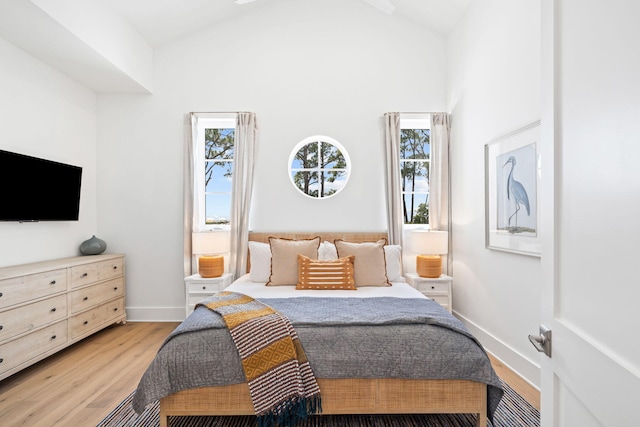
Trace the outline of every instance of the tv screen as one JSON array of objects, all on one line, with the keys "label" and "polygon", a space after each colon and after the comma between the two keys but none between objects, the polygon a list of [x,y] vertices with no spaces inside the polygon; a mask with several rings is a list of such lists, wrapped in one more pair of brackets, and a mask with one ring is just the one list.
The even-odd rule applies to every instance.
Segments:
[{"label": "tv screen", "polygon": [[82,168],[80,167],[11,152],[0,150],[0,221],[77,221],[79,216],[79,210]]}]

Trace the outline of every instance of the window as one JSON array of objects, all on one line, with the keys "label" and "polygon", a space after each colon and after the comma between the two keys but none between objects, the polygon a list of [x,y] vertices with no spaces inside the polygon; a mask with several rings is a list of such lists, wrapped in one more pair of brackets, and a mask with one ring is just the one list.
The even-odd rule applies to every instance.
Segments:
[{"label": "window", "polygon": [[348,181],[350,169],[350,160],[346,151],[339,142],[330,137],[318,135],[307,138],[297,144],[290,155],[289,164],[289,176],[294,186],[302,193],[313,198],[325,198],[333,196],[342,190]]},{"label": "window", "polygon": [[229,222],[231,210],[232,179],[234,167],[234,152],[235,114],[229,115],[220,114],[215,117],[198,118],[196,153],[194,153],[196,160],[196,182],[195,195],[197,202],[195,208],[196,224],[197,232],[212,229],[229,229]]},{"label": "window", "polygon": [[426,115],[407,115],[407,117],[401,116],[400,123],[401,130],[400,151],[400,165],[402,181],[402,196],[403,202],[404,224],[428,224],[429,202],[429,174],[430,152],[430,117]]}]

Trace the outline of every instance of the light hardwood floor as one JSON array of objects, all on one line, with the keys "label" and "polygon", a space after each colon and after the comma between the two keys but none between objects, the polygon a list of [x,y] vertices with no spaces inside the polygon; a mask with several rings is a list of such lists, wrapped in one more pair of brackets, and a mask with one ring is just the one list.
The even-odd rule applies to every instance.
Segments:
[{"label": "light hardwood floor", "polygon": [[164,338],[176,327],[177,323],[130,323],[114,325],[0,382],[0,425],[7,426],[51,427],[55,426],[94,427],[122,400],[135,389],[142,374],[155,355]]},{"label": "light hardwood floor", "polygon": [[[45,427],[95,427],[114,407],[134,390],[141,376],[166,336],[176,327],[178,323],[144,323],[130,322],[123,325],[114,325],[0,382],[0,425],[4,427],[14,426]],[[498,375],[535,406],[539,409],[539,395],[536,390],[495,359],[491,359]]]}]

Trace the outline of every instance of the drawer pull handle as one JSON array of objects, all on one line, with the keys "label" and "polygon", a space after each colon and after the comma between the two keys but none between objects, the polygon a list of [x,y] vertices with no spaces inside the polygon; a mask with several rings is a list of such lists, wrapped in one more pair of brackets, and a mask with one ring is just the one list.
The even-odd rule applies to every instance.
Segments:
[{"label": "drawer pull handle", "polygon": [[1,363],[5,360],[3,358],[0,358],[0,363]]},{"label": "drawer pull handle", "polygon": [[54,335],[51,337],[51,340],[55,340],[57,337],[58,336]]},{"label": "drawer pull handle", "polygon": [[55,307],[51,309],[51,312],[56,312],[56,308]]},{"label": "drawer pull handle", "polygon": [[206,286],[203,286],[202,289],[205,290],[206,290]]},{"label": "drawer pull handle", "polygon": [[85,296],[83,299],[83,301],[87,301],[88,299],[89,298]]},{"label": "drawer pull handle", "polygon": [[89,322],[88,321],[84,321],[83,324],[83,325],[87,325]]},{"label": "drawer pull handle", "polygon": [[113,270],[117,270],[118,267],[117,266],[113,266]]},{"label": "drawer pull handle", "polygon": [[434,290],[435,290],[435,286],[431,286],[431,289]]},{"label": "drawer pull handle", "polygon": [[0,297],[4,296],[3,295],[2,291],[1,293],[0,291]]},{"label": "drawer pull handle", "polygon": [[56,284],[56,280],[52,280],[50,283],[50,285],[55,285]]},{"label": "drawer pull handle", "polygon": [[114,311],[118,311],[118,308],[117,307],[112,310]]},{"label": "drawer pull handle", "polygon": [[117,291],[118,289],[118,287],[114,287],[114,289],[112,290]]},{"label": "drawer pull handle", "polygon": [[83,273],[81,277],[87,277],[88,275],[88,273],[84,272],[86,273]]},{"label": "drawer pull handle", "polygon": [[3,328],[3,325],[0,325],[0,330],[4,329]]}]

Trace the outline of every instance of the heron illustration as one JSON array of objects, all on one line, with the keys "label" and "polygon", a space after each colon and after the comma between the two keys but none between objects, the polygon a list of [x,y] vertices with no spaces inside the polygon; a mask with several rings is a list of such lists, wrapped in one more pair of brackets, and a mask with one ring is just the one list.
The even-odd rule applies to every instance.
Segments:
[{"label": "heron illustration", "polygon": [[516,160],[514,156],[510,156],[507,161],[503,166],[504,167],[511,163],[511,169],[508,176],[507,185],[507,197],[509,201],[513,195],[513,197],[515,204],[515,211],[508,219],[508,226],[511,227],[511,220],[515,215],[515,224],[514,228],[517,228],[518,211],[520,210],[520,205],[524,205],[528,216],[530,216],[530,207],[528,195],[522,183],[513,178],[513,174],[516,163]]}]

